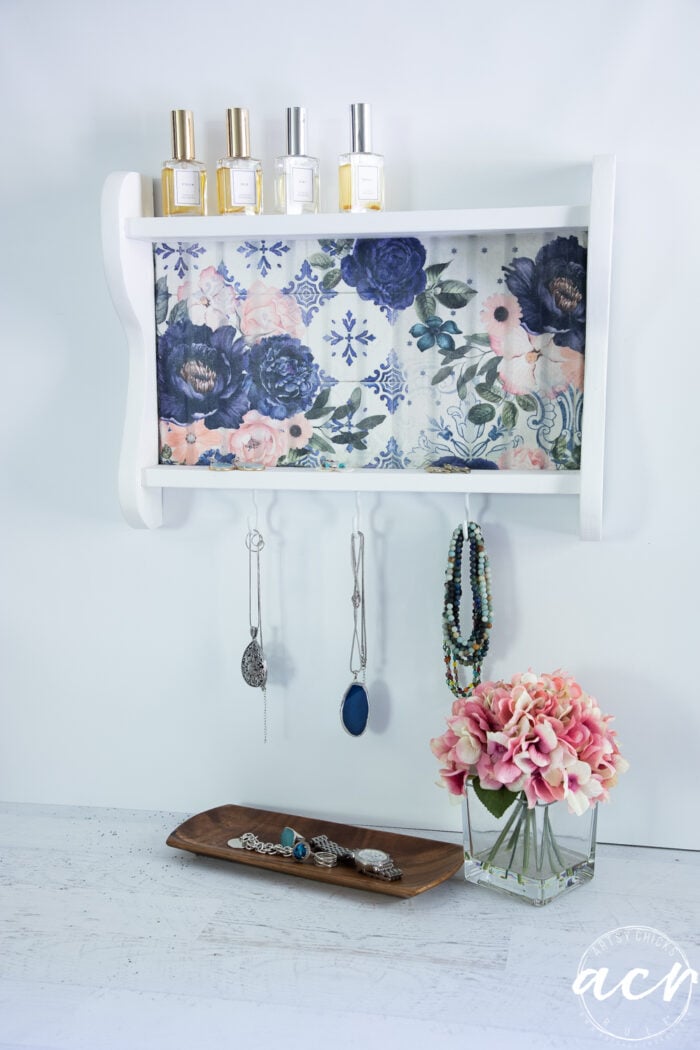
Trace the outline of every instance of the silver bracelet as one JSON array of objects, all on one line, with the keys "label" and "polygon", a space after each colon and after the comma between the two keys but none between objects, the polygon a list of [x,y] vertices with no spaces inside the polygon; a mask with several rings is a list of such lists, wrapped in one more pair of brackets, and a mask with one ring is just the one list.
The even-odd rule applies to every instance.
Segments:
[{"label": "silver bracelet", "polygon": [[257,837],[253,832],[246,832],[239,837],[228,840],[227,846],[236,849],[244,849],[266,855],[278,855],[304,862],[312,856],[311,846],[304,840],[299,841],[293,846],[285,846],[278,843],[264,842]]}]

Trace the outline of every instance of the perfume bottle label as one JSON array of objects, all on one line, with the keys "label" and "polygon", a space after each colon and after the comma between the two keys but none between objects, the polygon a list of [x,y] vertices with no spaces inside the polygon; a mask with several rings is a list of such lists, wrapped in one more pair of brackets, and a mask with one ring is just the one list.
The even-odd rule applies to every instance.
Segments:
[{"label": "perfume bottle label", "polygon": [[361,201],[376,201],[379,197],[379,169],[373,165],[364,165],[362,164],[357,166],[357,199]]},{"label": "perfume bottle label", "polygon": [[307,166],[292,166],[291,173],[291,200],[297,203],[313,203],[314,198],[313,193],[314,186],[313,169]]},{"label": "perfume bottle label", "polygon": [[197,207],[201,205],[201,179],[199,170],[174,169],[174,202],[176,206],[181,207],[193,206]]},{"label": "perfume bottle label", "polygon": [[256,182],[254,170],[246,170],[232,169],[231,174],[231,193],[232,203],[236,205],[256,205]]}]

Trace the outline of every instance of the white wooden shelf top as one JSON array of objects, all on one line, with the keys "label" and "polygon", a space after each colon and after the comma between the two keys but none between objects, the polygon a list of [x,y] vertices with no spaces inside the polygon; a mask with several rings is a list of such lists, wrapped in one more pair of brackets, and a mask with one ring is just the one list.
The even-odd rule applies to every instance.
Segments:
[{"label": "white wooden shelf top", "polygon": [[401,211],[357,214],[331,213],[297,216],[266,214],[255,216],[219,216],[133,217],[125,219],[125,233],[128,238],[156,242],[177,236],[181,240],[225,240],[233,238],[272,237],[284,239],[325,237],[333,238],[380,237],[402,235],[423,236],[533,230],[585,229],[589,221],[589,207],[581,205],[545,206],[419,211]]}]

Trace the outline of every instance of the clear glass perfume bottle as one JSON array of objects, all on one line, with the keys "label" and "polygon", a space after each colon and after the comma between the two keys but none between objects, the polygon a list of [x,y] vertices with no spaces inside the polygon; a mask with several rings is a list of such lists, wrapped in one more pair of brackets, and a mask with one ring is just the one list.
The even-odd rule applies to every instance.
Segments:
[{"label": "clear glass perfume bottle", "polygon": [[259,160],[250,156],[249,110],[242,108],[228,108],[227,113],[227,133],[228,155],[219,161],[217,167],[217,184],[218,210],[220,214],[261,214],[263,207],[263,181],[262,164]]},{"label": "clear glass perfume bottle", "polygon": [[206,166],[195,159],[194,132],[193,113],[188,110],[171,110],[173,157],[163,163],[161,180],[162,184],[162,207],[164,216],[179,215],[206,215]]},{"label": "clear glass perfume bottle", "polygon": [[280,213],[293,214],[317,213],[319,209],[319,160],[306,155],[306,110],[301,107],[289,107],[286,111],[287,139],[287,155],[275,158],[274,170],[275,210]]},{"label": "clear glass perfume bottle", "polygon": [[384,209],[384,157],[371,151],[371,125],[370,106],[366,103],[356,103],[351,106],[351,152],[339,155],[339,198],[340,210],[344,212],[354,212],[379,211]]}]

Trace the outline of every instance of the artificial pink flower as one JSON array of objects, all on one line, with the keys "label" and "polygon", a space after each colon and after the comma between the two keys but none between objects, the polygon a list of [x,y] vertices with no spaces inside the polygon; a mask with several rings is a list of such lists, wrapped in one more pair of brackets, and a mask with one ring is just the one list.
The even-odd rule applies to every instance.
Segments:
[{"label": "artificial pink flower", "polygon": [[177,297],[179,301],[187,299],[187,309],[191,322],[196,325],[205,325],[214,330],[235,320],[238,301],[232,288],[212,265],[196,275],[196,281],[186,281],[178,290]]},{"label": "artificial pink flower", "polygon": [[299,449],[305,448],[313,434],[313,424],[302,414],[298,414],[283,422],[287,433],[290,448]]},{"label": "artificial pink flower", "polygon": [[510,469],[519,470],[525,469],[542,470],[555,469],[554,465],[545,451],[541,449],[529,449],[521,446],[507,451],[501,455],[498,461],[499,469],[506,470]]},{"label": "artificial pink flower", "polygon": [[239,327],[245,338],[253,343],[267,336],[286,334],[301,339],[304,329],[300,307],[293,296],[284,293],[279,289],[267,286],[261,279],[252,284],[245,299],[239,307]]},{"label": "artificial pink flower", "polygon": [[228,450],[234,454],[238,462],[260,464],[266,467],[274,467],[280,458],[289,451],[289,442],[284,423],[263,416],[255,410],[250,410],[243,418],[241,425],[228,434]]},{"label": "artificial pink flower", "polygon": [[208,429],[202,420],[183,426],[160,420],[160,437],[161,457],[163,461],[181,465],[196,465],[203,453],[220,447],[221,438],[219,429]]},{"label": "artificial pink flower", "polygon": [[629,766],[619,753],[614,731],[609,727],[610,717],[602,714],[598,705],[569,674],[560,670],[539,676],[530,670],[514,675],[510,681],[490,681],[479,684],[469,694],[454,701],[446,732],[431,741],[431,748],[440,761],[442,781],[451,793],[460,794],[467,776],[476,777],[484,790],[498,790],[504,786],[511,792],[524,792],[529,806],[566,799],[572,812],[581,813],[598,801],[606,801],[609,789]]}]

